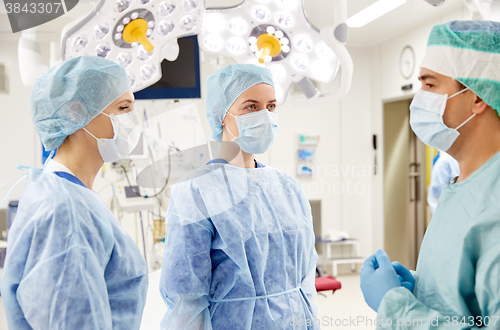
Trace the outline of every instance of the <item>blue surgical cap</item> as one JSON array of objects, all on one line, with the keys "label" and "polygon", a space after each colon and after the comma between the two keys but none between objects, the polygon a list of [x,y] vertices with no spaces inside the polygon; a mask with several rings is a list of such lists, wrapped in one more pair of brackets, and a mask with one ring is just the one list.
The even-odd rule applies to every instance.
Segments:
[{"label": "blue surgical cap", "polygon": [[207,103],[206,107],[207,117],[212,130],[212,138],[217,141],[222,141],[222,122],[228,110],[238,97],[244,92],[255,85],[262,83],[268,84],[274,87],[272,76],[270,70],[251,64],[232,64],[222,68],[210,75],[207,81]]},{"label": "blue surgical cap", "polygon": [[454,21],[444,24],[436,25],[432,30],[429,38],[425,57],[421,67],[426,68],[435,72],[455,79],[468,87],[487,104],[500,113],[500,23],[491,21]]},{"label": "blue surgical cap", "polygon": [[74,133],[85,126],[114,101],[130,89],[130,84],[124,69],[116,63],[97,56],[82,56],[62,62],[37,78],[33,87],[30,97],[32,118],[37,132],[44,146],[47,151],[58,148],[64,141],[66,137]]}]

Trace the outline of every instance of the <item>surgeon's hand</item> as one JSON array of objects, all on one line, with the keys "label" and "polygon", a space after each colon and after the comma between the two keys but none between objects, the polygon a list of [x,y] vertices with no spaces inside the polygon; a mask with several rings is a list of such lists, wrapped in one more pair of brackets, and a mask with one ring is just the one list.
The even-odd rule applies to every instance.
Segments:
[{"label": "surgeon's hand", "polygon": [[393,261],[392,265],[397,274],[398,274],[400,279],[401,285],[408,289],[412,293],[414,288],[415,283],[415,279],[411,273],[407,268],[397,261]]},{"label": "surgeon's hand", "polygon": [[373,310],[377,312],[382,299],[388,291],[394,288],[401,287],[401,283],[399,277],[390,261],[388,256],[384,250],[378,250],[375,254],[371,256],[364,261],[363,267],[360,273],[361,281],[360,285],[366,302]]}]

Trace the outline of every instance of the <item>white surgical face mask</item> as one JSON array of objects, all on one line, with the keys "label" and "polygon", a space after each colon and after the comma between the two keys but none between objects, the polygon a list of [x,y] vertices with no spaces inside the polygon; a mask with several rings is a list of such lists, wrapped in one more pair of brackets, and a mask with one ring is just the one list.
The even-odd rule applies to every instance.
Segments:
[{"label": "white surgical face mask", "polygon": [[410,116],[410,124],[412,129],[422,142],[431,147],[446,152],[454,143],[460,134],[458,130],[476,115],[475,113],[460,125],[454,129],[447,127],[444,123],[443,118],[444,112],[446,108],[447,100],[460,94],[470,89],[467,88],[451,96],[438,94],[421,90],[417,92],[410,106],[411,113]]},{"label": "white surgical face mask", "polygon": [[112,139],[97,138],[91,133],[87,129],[83,128],[84,130],[97,140],[98,148],[100,154],[104,162],[113,162],[128,157],[132,151],[138,144],[142,130],[140,120],[137,111],[134,110],[127,113],[118,115],[102,113],[100,113],[110,118],[113,127],[114,135]]},{"label": "white surgical face mask", "polygon": [[236,142],[242,150],[250,154],[261,154],[266,152],[271,147],[278,132],[278,115],[266,109],[243,115],[235,116],[228,112],[228,113],[235,118],[239,133],[240,136],[236,137],[226,128],[233,137],[232,141]]}]

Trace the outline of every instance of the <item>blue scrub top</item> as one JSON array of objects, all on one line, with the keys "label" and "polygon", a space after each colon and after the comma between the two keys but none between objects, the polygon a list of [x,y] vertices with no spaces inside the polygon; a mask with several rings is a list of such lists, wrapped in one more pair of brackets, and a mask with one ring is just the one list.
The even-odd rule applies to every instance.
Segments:
[{"label": "blue scrub top", "polygon": [[77,177],[69,173],[60,171],[55,172],[53,173],[60,177],[66,179],[71,182],[79,185],[85,188],[87,188]]}]

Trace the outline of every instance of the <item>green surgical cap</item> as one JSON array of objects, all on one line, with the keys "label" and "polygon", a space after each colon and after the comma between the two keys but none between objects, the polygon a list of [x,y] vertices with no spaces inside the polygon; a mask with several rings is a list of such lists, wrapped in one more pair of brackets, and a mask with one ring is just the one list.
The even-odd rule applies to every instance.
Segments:
[{"label": "green surgical cap", "polygon": [[95,56],[82,56],[67,60],[54,67],[37,78],[30,95],[31,109],[32,118],[37,132],[44,146],[47,151],[58,148],[69,135],[84,127],[118,98],[130,89],[130,84],[125,71],[121,66],[109,60]]},{"label": "green surgical cap", "polygon": [[445,24],[437,25],[432,29],[428,42],[426,53],[421,67],[455,79],[468,87],[485,102],[500,114],[500,23],[489,21],[453,21]]}]

